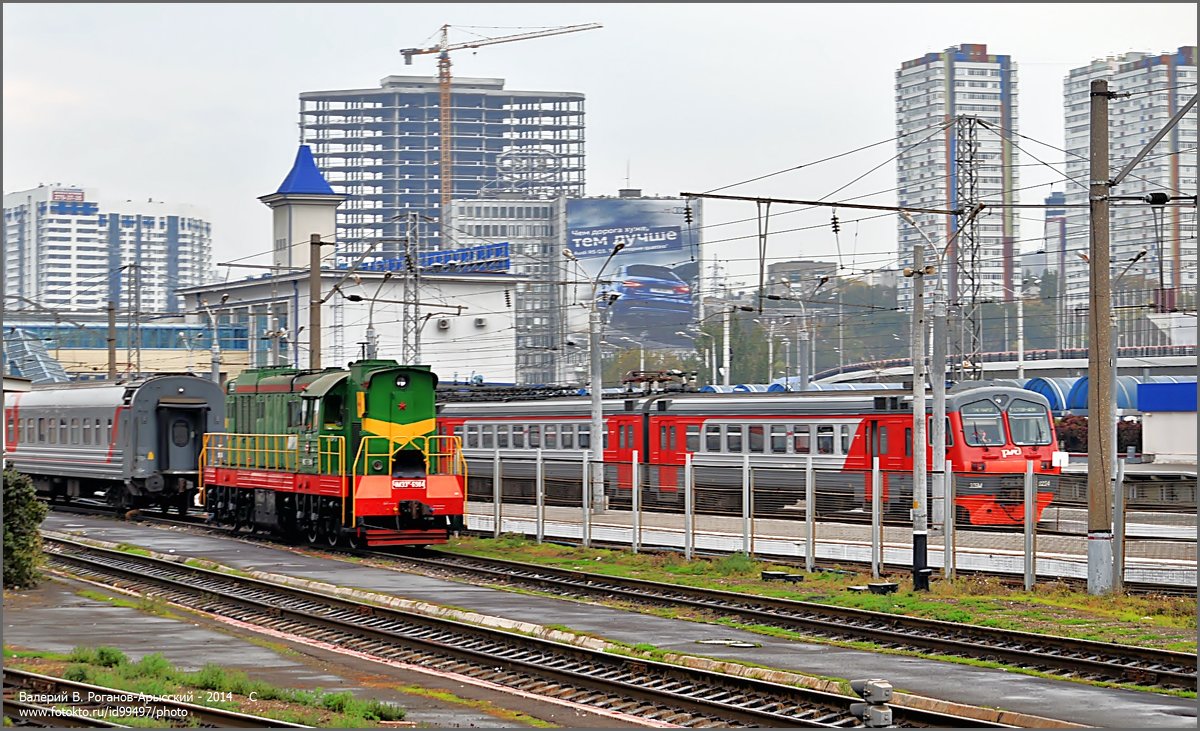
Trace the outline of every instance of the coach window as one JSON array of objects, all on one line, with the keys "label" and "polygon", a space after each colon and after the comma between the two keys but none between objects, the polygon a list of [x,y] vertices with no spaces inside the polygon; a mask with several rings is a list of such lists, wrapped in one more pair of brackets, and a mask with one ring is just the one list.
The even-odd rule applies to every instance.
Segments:
[{"label": "coach window", "polygon": [[5,421],[6,437],[7,442],[12,443],[16,441],[16,436],[15,421],[12,415],[8,414]]},{"label": "coach window", "polygon": [[787,437],[787,429],[786,425],[778,424],[770,426],[770,452],[777,454],[786,453]]},{"label": "coach window", "polygon": [[68,444],[68,429],[66,419],[59,419],[59,444]]},{"label": "coach window", "polygon": [[481,440],[480,447],[486,449],[490,449],[494,448],[494,434],[492,425],[482,425],[479,427]]},{"label": "coach window", "polygon": [[467,448],[479,448],[479,425],[466,425],[466,436],[464,443]]},{"label": "coach window", "polygon": [[839,426],[840,438],[841,454],[849,454],[852,434],[850,425],[843,424]]},{"label": "coach window", "polygon": [[525,445],[525,431],[524,427],[515,424],[512,428],[511,442],[513,448],[523,449]]},{"label": "coach window", "polygon": [[817,425],[817,450],[819,454],[834,454],[834,427],[831,425]]},{"label": "coach window", "polygon": [[548,449],[558,449],[558,430],[557,425],[547,425],[543,427],[543,448]]},{"label": "coach window", "polygon": [[578,448],[582,450],[590,449],[591,445],[591,441],[590,424],[582,424],[578,426]]},{"label": "coach window", "polygon": [[529,426],[527,431],[528,435],[528,444],[530,448],[538,449],[542,447],[541,438],[541,428],[538,424]]},{"label": "coach window", "polygon": [[573,449],[574,445],[575,425],[562,425],[560,428],[560,447],[563,449]]},{"label": "coach window", "polygon": [[718,425],[705,425],[705,451],[710,452],[721,452],[721,427]]},{"label": "coach window", "polygon": [[888,434],[886,426],[880,426],[878,429],[878,454],[884,455],[888,453]]},{"label": "coach window", "polygon": [[509,447],[509,438],[510,428],[508,424],[500,424],[496,426],[496,448],[505,449]]},{"label": "coach window", "polygon": [[731,453],[741,453],[743,450],[742,425],[727,425],[726,429],[727,445],[727,451]]},{"label": "coach window", "polygon": [[700,427],[697,425],[686,425],[685,442],[686,450],[691,453],[699,452],[700,444]]},{"label": "coach window", "polygon": [[70,422],[70,438],[72,444],[79,444],[83,442],[81,437],[78,418],[72,418]]},{"label": "coach window", "polygon": [[797,454],[811,454],[811,429],[810,425],[795,425],[793,429],[793,451]]},{"label": "coach window", "polygon": [[26,438],[31,441],[38,441],[39,439],[38,433],[35,426],[35,419],[29,418],[26,425]]},{"label": "coach window", "polygon": [[111,418],[106,420],[106,426],[105,430],[104,443],[109,444],[113,443],[113,422]]},{"label": "coach window", "polygon": [[764,453],[764,427],[761,425],[751,425],[747,427],[747,435],[748,451],[752,453]]},{"label": "coach window", "polygon": [[663,451],[668,451],[671,449],[668,445],[668,435],[671,428],[665,425],[660,425],[658,443],[659,449]]}]

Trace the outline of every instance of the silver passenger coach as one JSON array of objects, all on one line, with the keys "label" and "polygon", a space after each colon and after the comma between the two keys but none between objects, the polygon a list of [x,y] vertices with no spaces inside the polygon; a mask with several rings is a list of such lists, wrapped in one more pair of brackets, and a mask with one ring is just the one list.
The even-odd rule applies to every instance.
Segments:
[{"label": "silver passenger coach", "polygon": [[29,392],[4,394],[5,464],[32,477],[39,492],[56,499],[101,496],[116,508],[161,506],[186,511],[198,487],[197,467],[205,433],[224,430],[224,396],[220,385],[203,378],[183,374],[155,376],[141,380],[115,384],[73,384],[36,387]]}]

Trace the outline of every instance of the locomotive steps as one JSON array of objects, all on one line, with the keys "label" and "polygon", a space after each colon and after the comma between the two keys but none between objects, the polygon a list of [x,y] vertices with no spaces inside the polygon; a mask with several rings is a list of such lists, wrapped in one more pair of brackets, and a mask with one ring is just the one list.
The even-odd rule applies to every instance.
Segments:
[{"label": "locomotive steps", "polygon": [[[182,564],[201,560],[205,568],[342,598],[530,636],[589,649],[650,659],[675,665],[843,695],[847,693],[843,683],[774,669],[748,666],[704,657],[674,653],[644,653],[626,645],[535,624],[481,614],[373,592],[263,571],[243,571],[205,560],[176,554],[163,554],[137,546],[136,554]],[[982,707],[959,704],[911,694],[896,693],[891,702],[893,706],[975,719],[985,722],[1024,727],[1059,728],[1081,728],[1085,726],[1055,719]],[[50,539],[70,541],[99,548],[122,550],[129,546],[44,529],[43,534]]]}]

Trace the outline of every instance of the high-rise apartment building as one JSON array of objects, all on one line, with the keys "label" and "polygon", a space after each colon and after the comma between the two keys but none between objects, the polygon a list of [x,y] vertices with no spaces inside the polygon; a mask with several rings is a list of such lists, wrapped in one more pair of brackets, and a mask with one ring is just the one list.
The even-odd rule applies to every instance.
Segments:
[{"label": "high-rise apartment building", "polygon": [[[317,165],[335,192],[348,197],[337,213],[339,247],[350,252],[371,241],[399,242],[416,230],[421,231],[420,249],[449,248],[457,243],[453,220],[444,232],[439,210],[442,179],[440,167],[439,90],[436,77],[389,76],[381,80],[380,88],[307,92],[300,94],[300,114],[303,142],[311,146]],[[573,92],[506,91],[503,79],[454,78],[451,91],[452,123],[452,197],[457,200],[517,194],[522,197],[578,197],[584,193],[584,94]]]},{"label": "high-rise apartment building", "polygon": [[[998,205],[1014,203],[1019,183],[1015,140],[1018,112],[1017,66],[1010,56],[989,54],[985,44],[965,44],[904,62],[895,75],[897,143],[898,206],[947,210],[958,209],[972,202],[996,205],[985,209],[968,232],[959,236],[947,257],[945,276],[950,303],[966,307],[970,299],[1011,300],[1017,268],[1018,217],[1015,209]],[[939,247],[951,239],[963,216],[913,213],[916,223]],[[914,246],[924,240],[919,232],[898,218],[899,259],[911,264]],[[911,279],[902,279],[899,296],[902,305],[911,302]]]},{"label": "high-rise apartment building", "polygon": [[[1105,79],[1113,96],[1109,102],[1110,179],[1119,173],[1196,93],[1197,76],[1196,45],[1157,55],[1139,51],[1102,59],[1070,71],[1064,82],[1066,176],[1075,182],[1066,189],[1066,294],[1072,308],[1086,307],[1089,284],[1087,263],[1079,256],[1089,251],[1089,209],[1090,89],[1092,80]],[[1124,290],[1141,289],[1135,300],[1157,302],[1162,310],[1177,307],[1181,297],[1194,297],[1196,286],[1196,218],[1194,206],[1154,205],[1140,201],[1114,200],[1111,207],[1110,238],[1115,296],[1120,299]],[[1111,192],[1117,197],[1139,197],[1158,192],[1170,196],[1195,196],[1197,191],[1197,120],[1200,110],[1193,108]]]},{"label": "high-rise apartment building", "polygon": [[109,300],[121,311],[145,314],[165,314],[181,312],[182,299],[175,293],[180,288],[203,284],[210,280],[212,238],[211,225],[193,206],[156,201],[102,200],[95,189],[53,185],[4,195],[5,236],[3,258],[7,311],[41,310],[103,315]]}]

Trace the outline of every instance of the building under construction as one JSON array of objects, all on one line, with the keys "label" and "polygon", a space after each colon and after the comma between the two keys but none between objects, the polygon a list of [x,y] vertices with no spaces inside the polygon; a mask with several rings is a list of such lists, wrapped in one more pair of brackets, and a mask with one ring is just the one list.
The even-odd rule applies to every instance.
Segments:
[{"label": "building under construction", "polygon": [[[311,146],[318,167],[335,192],[348,197],[337,213],[337,238],[343,251],[351,252],[369,242],[388,247],[415,236],[421,249],[449,248],[455,241],[453,221],[444,226],[440,215],[441,155],[439,79],[435,77],[389,76],[381,80],[379,88],[306,92],[300,95],[300,121],[304,143]],[[583,195],[585,183],[585,139],[584,94],[575,92],[506,91],[503,78],[455,78],[451,86],[452,134],[452,198],[457,199],[487,198],[506,193],[529,198]]]}]

